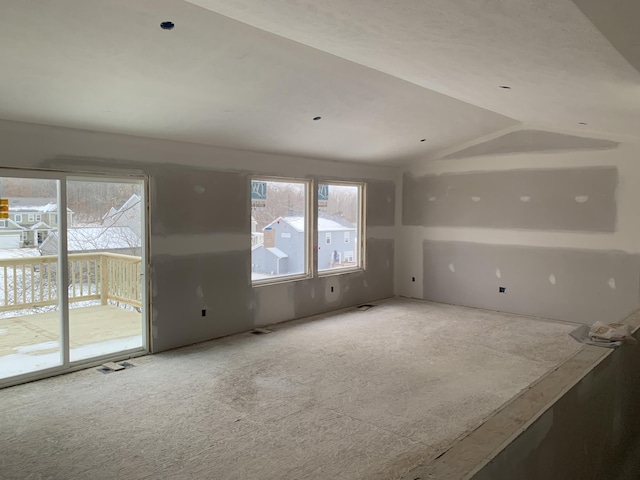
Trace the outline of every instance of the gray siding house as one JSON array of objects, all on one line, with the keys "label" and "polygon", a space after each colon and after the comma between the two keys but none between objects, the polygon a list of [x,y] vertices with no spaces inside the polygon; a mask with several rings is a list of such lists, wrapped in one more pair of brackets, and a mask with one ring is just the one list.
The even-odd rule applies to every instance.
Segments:
[{"label": "gray siding house", "polygon": [[[264,228],[263,243],[256,245],[252,247],[252,271],[256,279],[260,274],[265,276],[304,273],[305,235],[305,218],[300,216],[288,216],[278,218]],[[318,266],[319,270],[355,265],[357,260],[357,230],[356,226],[340,217],[321,215],[318,219]]]},{"label": "gray siding house", "polygon": [[[0,244],[4,248],[35,247],[43,243],[51,231],[56,230],[58,223],[58,207],[55,199],[24,197],[9,198],[9,218],[0,220]],[[74,215],[71,210],[67,208],[67,220],[70,226]],[[11,242],[2,241],[11,238]]]}]

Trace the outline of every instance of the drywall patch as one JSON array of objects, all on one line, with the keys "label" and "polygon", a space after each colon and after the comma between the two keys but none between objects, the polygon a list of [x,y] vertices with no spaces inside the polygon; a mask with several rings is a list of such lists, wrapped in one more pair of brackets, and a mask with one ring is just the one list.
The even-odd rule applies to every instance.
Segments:
[{"label": "drywall patch", "polygon": [[605,150],[618,148],[619,142],[595,138],[570,135],[538,130],[522,130],[511,132],[494,139],[478,144],[446,156],[445,159],[457,159],[478,156],[490,156],[525,153],[546,153],[564,151]]},{"label": "drywall patch", "polygon": [[395,226],[395,207],[396,189],[395,182],[391,181],[366,181],[366,208],[367,216],[366,220],[367,226]]},{"label": "drywall patch", "polygon": [[[617,214],[616,191],[618,183],[618,172],[616,167],[588,167],[586,168],[524,170],[445,174],[416,177],[407,172],[403,177],[403,190],[402,219],[403,225],[432,227],[437,226],[526,229],[602,232],[615,232]],[[481,199],[470,208],[469,197]],[[430,200],[437,197],[437,202]]]},{"label": "drywall patch", "polygon": [[[511,246],[424,240],[423,245],[423,298],[427,300],[591,324],[597,320],[608,322],[616,321],[624,317],[638,306],[640,256],[618,251],[584,250],[557,248]],[[497,278],[495,265],[509,265],[508,280]],[[506,294],[499,294],[499,287],[506,287]],[[452,275],[449,265],[455,265],[456,274]],[[615,288],[611,287],[610,279],[615,279]]]}]

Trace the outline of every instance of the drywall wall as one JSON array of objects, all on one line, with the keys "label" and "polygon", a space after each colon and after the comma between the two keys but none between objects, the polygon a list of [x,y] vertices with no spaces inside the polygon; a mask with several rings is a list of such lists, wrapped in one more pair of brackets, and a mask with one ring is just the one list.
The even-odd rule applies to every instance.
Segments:
[{"label": "drywall wall", "polygon": [[616,201],[615,194],[618,181],[618,173],[616,167],[549,169],[463,173],[421,176],[417,177],[406,173],[403,179],[403,225],[511,228],[550,230],[573,230],[593,232],[614,232],[616,222]]},{"label": "drywall wall", "polygon": [[473,476],[472,480],[537,480],[543,478],[568,480],[599,479],[609,479],[630,480],[638,478],[638,459],[631,459],[640,436],[640,422],[636,421],[640,399],[640,351],[638,345],[625,345],[612,352],[555,402],[531,425],[494,458]]},{"label": "drywall wall", "polygon": [[[396,169],[272,155],[177,142],[0,121],[0,167],[148,175],[149,182],[151,318],[152,348],[155,352],[252,329],[256,326],[289,320],[393,296],[395,200]],[[255,287],[251,286],[250,221],[249,195],[251,174],[298,177],[319,180],[363,181],[377,208],[368,210],[366,217],[366,270],[293,282]]]},{"label": "drywall wall", "polygon": [[[640,181],[640,145],[624,140],[614,149],[562,152],[531,152],[417,162],[403,170],[400,215],[401,221],[397,233],[396,254],[396,293],[410,297],[588,323],[598,320],[616,321],[639,305],[640,251],[640,193],[636,186]],[[504,294],[499,292],[499,286],[506,287]]]},{"label": "drywall wall", "polygon": [[445,156],[444,159],[456,159],[480,156],[537,152],[550,152],[568,150],[601,150],[614,149],[619,146],[619,142],[603,139],[564,134],[538,130],[518,130],[483,142]]},{"label": "drywall wall", "polygon": [[604,318],[622,319],[640,304],[640,255],[616,251],[524,246],[511,246],[458,242],[425,240],[423,244],[424,295],[431,300],[446,303],[456,303],[460,298],[460,292],[465,292],[465,305],[589,324]]}]

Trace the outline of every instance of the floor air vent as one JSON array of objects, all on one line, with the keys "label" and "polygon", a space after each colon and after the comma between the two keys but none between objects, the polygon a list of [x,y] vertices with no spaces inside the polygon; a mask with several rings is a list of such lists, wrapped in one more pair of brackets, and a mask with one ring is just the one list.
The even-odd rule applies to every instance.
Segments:
[{"label": "floor air vent", "polygon": [[112,362],[108,362],[100,366],[97,370],[98,371],[104,374],[107,374],[122,370],[129,368],[135,367],[135,365],[129,362],[123,362],[118,363]]},{"label": "floor air vent", "polygon": [[371,308],[375,307],[375,305],[369,304],[365,304],[357,307],[356,308],[361,311],[366,311],[370,309]]},{"label": "floor air vent", "polygon": [[263,328],[257,328],[250,331],[250,333],[254,335],[262,335],[266,334],[273,333],[273,330],[271,330]]}]

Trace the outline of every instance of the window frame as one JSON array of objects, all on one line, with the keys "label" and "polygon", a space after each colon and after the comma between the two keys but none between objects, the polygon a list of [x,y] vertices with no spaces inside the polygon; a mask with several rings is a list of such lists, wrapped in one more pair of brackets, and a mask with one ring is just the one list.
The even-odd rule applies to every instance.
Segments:
[{"label": "window frame", "polygon": [[[308,279],[314,277],[314,260],[312,252],[313,245],[312,236],[315,230],[311,228],[315,221],[314,205],[312,193],[315,183],[310,179],[306,178],[257,175],[252,175],[249,179],[248,191],[251,215],[253,215],[253,210],[251,207],[251,186],[253,181],[275,182],[288,183],[299,183],[304,185],[305,189],[305,198],[304,202],[305,214],[304,246],[305,260],[303,263],[305,267],[305,272],[287,275],[282,275],[257,280],[251,279],[251,283],[252,287],[259,287]],[[250,275],[254,272],[252,267]],[[253,265],[253,258],[250,264]]]},{"label": "window frame", "polygon": [[14,222],[18,223],[22,223],[23,221],[23,215],[21,214],[14,214],[14,219],[13,217]]},{"label": "window frame", "polygon": [[[358,194],[357,198],[358,204],[358,219],[356,223],[356,234],[354,239],[348,243],[353,246],[353,253],[358,259],[358,264],[354,266],[350,267],[331,268],[323,270],[319,269],[317,262],[315,266],[318,277],[322,277],[347,274],[366,270],[366,223],[365,219],[366,209],[366,182],[346,181],[321,178],[317,180],[316,189],[318,184],[327,185],[358,187]],[[318,231],[318,227],[319,211],[316,207],[315,216],[315,233],[317,237]],[[340,251],[341,259],[345,256]]]}]

